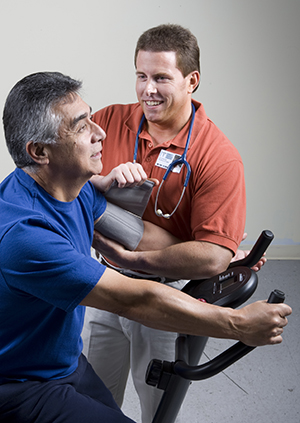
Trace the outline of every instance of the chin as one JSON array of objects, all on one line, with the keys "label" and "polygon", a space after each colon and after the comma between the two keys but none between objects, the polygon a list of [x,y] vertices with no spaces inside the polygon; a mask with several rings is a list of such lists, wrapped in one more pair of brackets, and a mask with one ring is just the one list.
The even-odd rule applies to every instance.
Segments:
[{"label": "chin", "polygon": [[100,174],[102,172],[103,168],[102,162],[98,169],[96,173],[94,174],[96,175]]},{"label": "chin", "polygon": [[160,119],[158,114],[153,112],[152,113],[148,111],[149,112],[144,113],[147,121],[154,123],[157,123],[161,121],[161,119]]}]

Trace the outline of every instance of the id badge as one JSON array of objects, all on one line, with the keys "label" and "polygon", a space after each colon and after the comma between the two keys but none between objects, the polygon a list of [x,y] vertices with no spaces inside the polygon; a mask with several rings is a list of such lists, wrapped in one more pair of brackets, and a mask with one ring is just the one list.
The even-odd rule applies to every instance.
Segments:
[{"label": "id badge", "polygon": [[[165,169],[167,169],[171,163],[172,163],[176,160],[182,156],[165,150],[161,150],[159,155],[156,161],[155,166]],[[172,168],[172,172],[176,173],[180,173],[183,164],[181,163]]]}]

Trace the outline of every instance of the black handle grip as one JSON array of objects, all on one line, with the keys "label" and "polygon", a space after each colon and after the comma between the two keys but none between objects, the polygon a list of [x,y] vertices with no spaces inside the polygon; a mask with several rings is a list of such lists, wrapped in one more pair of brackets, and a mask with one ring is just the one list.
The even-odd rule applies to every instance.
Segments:
[{"label": "black handle grip", "polygon": [[274,234],[269,230],[264,230],[256,242],[249,254],[244,259],[233,262],[229,265],[229,268],[240,266],[243,266],[251,268],[252,267],[258,262],[274,238]]},{"label": "black handle grip", "polygon": [[277,289],[273,290],[275,291],[272,291],[269,297],[267,302],[270,303],[283,303],[285,299],[285,293]]}]

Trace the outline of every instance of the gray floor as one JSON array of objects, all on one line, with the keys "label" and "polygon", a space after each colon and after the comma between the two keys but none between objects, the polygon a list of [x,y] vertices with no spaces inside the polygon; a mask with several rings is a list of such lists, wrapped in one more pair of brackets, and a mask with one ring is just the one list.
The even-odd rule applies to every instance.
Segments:
[{"label": "gray floor", "polygon": [[[286,293],[286,301],[293,309],[293,313],[289,318],[289,323],[284,332],[284,341],[281,345],[260,347],[218,375],[204,381],[193,382],[182,406],[181,421],[193,423],[215,423],[221,421],[225,423],[261,423],[300,423],[300,349],[299,320],[300,312],[300,260],[293,261],[283,260],[269,260],[259,273],[259,285],[250,302],[267,298],[272,290],[278,288]],[[127,389],[123,409],[126,414],[139,423],[140,419],[138,400],[130,379]],[[210,339],[205,350],[205,356],[202,361],[212,358],[232,344],[232,341]]]}]

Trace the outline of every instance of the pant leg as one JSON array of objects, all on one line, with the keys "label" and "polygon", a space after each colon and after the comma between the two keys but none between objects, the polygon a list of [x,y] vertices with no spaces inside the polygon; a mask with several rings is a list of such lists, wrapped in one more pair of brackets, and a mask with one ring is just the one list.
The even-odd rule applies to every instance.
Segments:
[{"label": "pant leg", "polygon": [[[169,332],[157,331],[113,314],[87,307],[84,328],[82,334],[84,345],[83,351],[96,372],[112,393],[120,408],[123,400],[130,365],[131,366],[133,382],[139,397],[142,411],[142,423],[148,423],[152,421],[161,398],[164,392],[145,383],[146,370],[150,360],[154,358],[164,360],[173,361],[175,356],[175,342],[177,334]],[[180,290],[188,281],[181,280],[167,285]],[[179,423],[179,417],[176,421]]]},{"label": "pant leg", "polygon": [[81,357],[78,369],[71,375],[62,379],[43,382],[37,381],[20,382],[12,383],[0,386],[0,420],[4,423],[18,422],[27,423],[80,423],[84,422],[95,423],[133,423],[133,421],[124,415],[118,407],[113,399],[111,394],[94,372],[84,357]]},{"label": "pant leg", "polygon": [[108,312],[87,307],[82,335],[83,341],[83,353],[87,358],[96,373],[101,379],[110,391],[119,407],[122,405],[129,372],[130,360],[130,344],[129,340],[125,335],[120,324],[119,317],[116,315]]},{"label": "pant leg", "polygon": [[[133,382],[139,397],[141,407],[142,419],[142,423],[151,423],[155,414],[164,391],[146,384],[145,379],[146,371],[149,363],[152,359],[156,359],[164,361],[174,361],[175,357],[175,345],[177,333],[168,332],[152,329],[135,322],[126,319],[122,319],[123,330],[127,330],[130,334],[131,350],[131,369]],[[184,279],[177,282],[168,284],[174,288],[181,289],[187,283]],[[180,423],[180,413],[176,419],[176,423]]]},{"label": "pant leg", "polygon": [[176,333],[165,332],[149,328],[135,322],[130,322],[132,335],[131,340],[131,369],[133,382],[139,397],[141,409],[142,423],[151,423],[158,407],[164,391],[146,384],[145,379],[146,371],[149,363],[152,359],[156,359],[170,361],[174,361],[175,355],[175,343],[177,335]]},{"label": "pant leg", "polygon": [[122,405],[130,364],[133,382],[140,400],[142,419],[142,423],[150,423],[154,416],[162,395],[163,391],[145,384],[145,377],[147,366],[152,358],[173,361],[175,356],[175,342],[177,334],[148,328],[140,324],[112,314],[91,308],[87,308],[82,336],[84,345],[83,352],[97,374],[103,381],[112,394],[119,407]]}]

